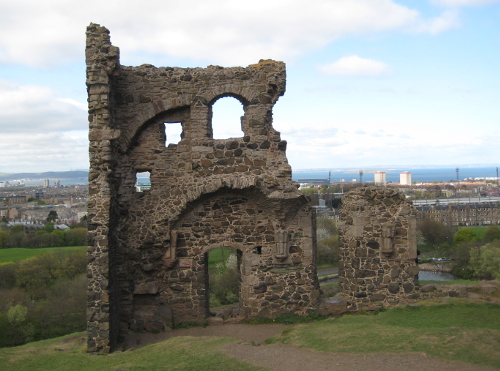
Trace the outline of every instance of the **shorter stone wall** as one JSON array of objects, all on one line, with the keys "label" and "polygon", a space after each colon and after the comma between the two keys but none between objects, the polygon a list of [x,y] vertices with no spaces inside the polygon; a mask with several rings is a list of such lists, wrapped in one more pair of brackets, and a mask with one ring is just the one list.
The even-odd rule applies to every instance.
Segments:
[{"label": "shorter stone wall", "polygon": [[390,307],[420,299],[417,274],[418,275],[416,239],[416,212],[410,201],[402,194],[392,189],[381,187],[365,186],[353,190],[346,194],[340,214],[339,230],[340,234],[339,282],[342,295],[347,302],[348,311],[375,310],[383,307]]}]

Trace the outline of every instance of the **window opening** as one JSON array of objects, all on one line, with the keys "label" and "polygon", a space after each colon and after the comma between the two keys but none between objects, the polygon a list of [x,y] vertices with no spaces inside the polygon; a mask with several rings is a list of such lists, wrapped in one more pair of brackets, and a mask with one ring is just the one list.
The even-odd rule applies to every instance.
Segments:
[{"label": "window opening", "polygon": [[212,106],[212,125],[213,139],[223,139],[239,137],[243,137],[244,135],[241,124],[241,117],[244,116],[244,111],[243,106],[240,101],[233,97],[224,97],[217,100]]},{"label": "window opening", "polygon": [[180,141],[182,138],[182,131],[183,131],[181,122],[177,122],[173,123],[164,123],[165,129],[165,147],[167,147],[171,144],[177,145]]},{"label": "window opening", "polygon": [[209,311],[212,315],[216,314],[219,307],[239,303],[240,289],[240,275],[241,251],[231,247],[221,247],[210,250],[207,254],[208,256],[208,262],[207,267],[208,275],[207,286]]},{"label": "window opening", "polygon": [[150,171],[147,171],[143,172],[137,172],[136,175],[136,180],[135,184],[136,192],[142,192],[147,191],[151,189],[150,175],[151,175]]}]

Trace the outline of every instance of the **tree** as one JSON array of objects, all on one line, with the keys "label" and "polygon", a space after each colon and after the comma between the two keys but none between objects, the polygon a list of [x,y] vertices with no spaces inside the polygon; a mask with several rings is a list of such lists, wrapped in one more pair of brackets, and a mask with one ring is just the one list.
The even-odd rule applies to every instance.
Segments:
[{"label": "tree", "polygon": [[44,229],[46,232],[51,233],[54,231],[54,223],[50,222],[49,222],[45,225]]},{"label": "tree", "polygon": [[489,280],[493,279],[500,280],[500,241],[496,241],[480,247],[481,248],[471,250],[470,267],[476,277]]},{"label": "tree", "polygon": [[49,213],[47,218],[46,219],[47,222],[55,222],[58,218],[57,212],[55,210],[51,210]]},{"label": "tree", "polygon": [[441,222],[431,218],[424,218],[418,222],[417,226],[417,230],[420,231],[427,244],[433,245],[437,245],[451,242],[453,236],[453,232],[451,228],[445,225]]},{"label": "tree", "polygon": [[482,239],[483,242],[491,242],[495,240],[500,240],[500,227],[492,225],[493,226],[489,226],[485,232]]},{"label": "tree", "polygon": [[0,248],[3,248],[7,247],[10,239],[10,234],[4,231],[0,231]]},{"label": "tree", "polygon": [[478,237],[475,232],[472,228],[460,228],[455,234],[453,238],[454,245],[457,246],[465,242],[472,242],[478,240]]},{"label": "tree", "polygon": [[10,232],[11,234],[24,233],[25,231],[25,227],[23,225],[17,224],[10,228]]}]

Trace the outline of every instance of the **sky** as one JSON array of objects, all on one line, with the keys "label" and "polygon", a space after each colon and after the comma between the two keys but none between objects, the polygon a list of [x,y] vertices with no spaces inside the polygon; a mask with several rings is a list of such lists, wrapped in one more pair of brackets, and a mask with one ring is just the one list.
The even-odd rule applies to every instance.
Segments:
[{"label": "sky", "polygon": [[[245,66],[266,58],[284,61],[287,66],[287,90],[274,107],[273,124],[288,143],[287,156],[293,169],[328,168],[353,168],[432,165],[445,167],[467,164],[500,164],[500,0],[259,0],[249,2],[229,0],[153,0],[133,1],[18,0],[0,2],[0,173],[57,171],[88,169],[88,128],[84,54],[86,26],[97,23],[110,29],[112,43],[120,48],[121,64],[133,66],[149,63],[156,66],[205,67],[209,65]],[[216,139],[242,136],[239,117],[244,113],[241,105],[235,98],[222,98],[214,104],[213,125]]]}]

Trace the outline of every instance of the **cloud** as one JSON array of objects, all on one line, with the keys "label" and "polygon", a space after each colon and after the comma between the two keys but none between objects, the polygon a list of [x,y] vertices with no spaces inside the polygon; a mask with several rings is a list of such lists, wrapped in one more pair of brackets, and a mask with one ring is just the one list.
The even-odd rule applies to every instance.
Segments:
[{"label": "cloud", "polygon": [[61,98],[57,97],[56,92],[48,88],[34,85],[21,85],[8,81],[0,80],[0,131],[3,133],[28,133],[31,131],[42,132],[63,131],[83,129],[88,128],[86,109],[86,105],[70,99]]},{"label": "cloud", "polygon": [[409,29],[415,32],[420,33],[424,33],[437,34],[452,28],[457,28],[460,26],[460,22],[459,17],[457,11],[453,10],[449,10],[444,12],[442,16],[438,17],[428,20],[421,20]]},{"label": "cloud", "polygon": [[361,58],[356,55],[351,55],[353,56],[344,57],[332,64],[326,65],[319,67],[320,71],[326,74],[331,75],[365,76],[384,76],[390,74],[390,69],[387,64],[374,60]]},{"label": "cloud", "polygon": [[418,11],[398,4],[392,0],[318,0],[307,4],[298,0],[253,1],[250,6],[244,2],[228,0],[201,1],[151,0],[144,2],[110,0],[106,1],[88,0],[84,3],[74,0],[47,0],[42,2],[30,0],[0,2],[0,63],[9,64],[20,63],[34,67],[53,67],[72,61],[82,60],[86,27],[91,21],[108,27],[111,31],[113,43],[121,48],[122,59],[138,64],[146,62],[139,53],[148,53],[147,61],[177,58],[229,65],[245,65],[263,58],[290,60],[309,51],[323,47],[340,38],[351,35],[369,35],[390,30],[430,33],[441,32],[455,25],[456,20],[447,13],[433,19],[425,19]]},{"label": "cloud", "polygon": [[490,5],[488,4],[491,4],[500,3],[500,0],[432,0],[431,2],[436,5],[451,7],[474,6]]},{"label": "cloud", "polygon": [[55,171],[59,170],[80,169],[88,168],[89,164],[88,155],[88,148],[87,131],[80,131],[61,133],[33,133],[29,132],[23,133],[2,133],[2,140],[0,144],[0,150],[2,154],[2,162],[1,166],[2,172],[36,172],[48,170]]}]

